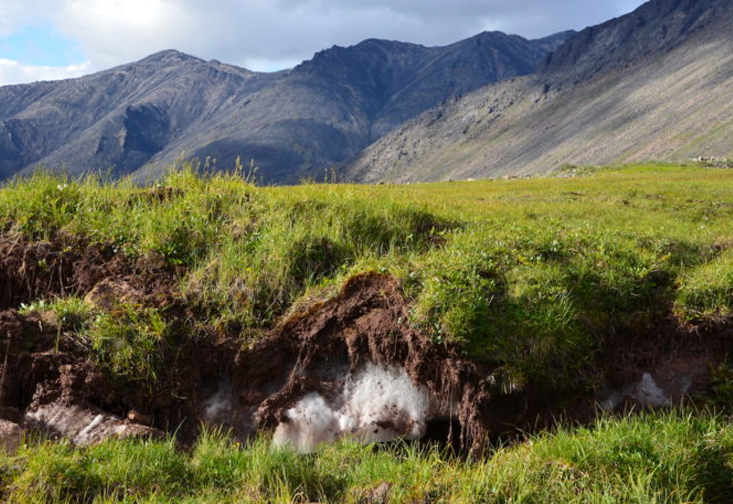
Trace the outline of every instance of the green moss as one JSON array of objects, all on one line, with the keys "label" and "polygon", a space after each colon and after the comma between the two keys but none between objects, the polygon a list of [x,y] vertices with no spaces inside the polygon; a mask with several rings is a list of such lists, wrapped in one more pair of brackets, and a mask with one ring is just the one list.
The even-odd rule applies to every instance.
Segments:
[{"label": "green moss", "polygon": [[76,337],[88,350],[99,365],[112,379],[138,383],[152,388],[156,381],[159,367],[162,363],[164,351],[173,344],[173,336],[169,323],[159,312],[152,308],[126,304],[119,304],[108,311],[100,311]]}]

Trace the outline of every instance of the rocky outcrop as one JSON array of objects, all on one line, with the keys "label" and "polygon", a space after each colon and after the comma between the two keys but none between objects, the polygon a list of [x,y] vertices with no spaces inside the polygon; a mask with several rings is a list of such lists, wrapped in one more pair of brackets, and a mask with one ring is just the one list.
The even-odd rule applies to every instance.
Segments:
[{"label": "rocky outcrop", "polygon": [[724,0],[655,0],[646,3],[631,13],[599,25],[587,28],[570,38],[548,57],[541,69],[541,73],[557,78],[557,74],[571,76],[577,80],[585,79],[599,72],[631,64],[660,51],[668,51],[683,43],[696,33],[704,30],[722,16],[731,15],[731,3]]}]

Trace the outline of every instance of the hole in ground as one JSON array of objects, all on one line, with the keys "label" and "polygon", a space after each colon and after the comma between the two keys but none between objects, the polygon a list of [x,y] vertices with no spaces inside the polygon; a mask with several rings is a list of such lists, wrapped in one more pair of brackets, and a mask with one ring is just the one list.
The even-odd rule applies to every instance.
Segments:
[{"label": "hole in ground", "polygon": [[440,418],[428,421],[425,436],[417,442],[418,444],[438,447],[441,451],[446,450],[453,454],[457,454],[461,453],[461,445],[460,440],[461,426],[459,421],[455,418]]}]

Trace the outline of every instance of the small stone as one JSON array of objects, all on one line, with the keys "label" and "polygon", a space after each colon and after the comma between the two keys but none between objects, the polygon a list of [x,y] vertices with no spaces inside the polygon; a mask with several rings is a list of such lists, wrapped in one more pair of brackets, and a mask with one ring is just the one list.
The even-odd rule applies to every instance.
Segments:
[{"label": "small stone", "polygon": [[132,422],[147,426],[151,426],[153,422],[152,416],[144,415],[136,410],[133,409],[129,411],[127,415],[127,419]]},{"label": "small stone", "polygon": [[7,453],[13,453],[20,447],[22,439],[22,428],[17,424],[7,420],[0,419],[0,452],[4,451]]},{"label": "small stone", "polygon": [[360,499],[360,504],[388,504],[392,485],[386,482],[383,482],[378,485],[367,492],[367,495]]}]

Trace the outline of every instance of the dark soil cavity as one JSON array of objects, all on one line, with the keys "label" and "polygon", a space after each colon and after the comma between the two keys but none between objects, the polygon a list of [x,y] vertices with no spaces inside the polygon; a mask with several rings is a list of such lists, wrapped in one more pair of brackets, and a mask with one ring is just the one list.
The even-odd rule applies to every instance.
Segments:
[{"label": "dark soil cavity", "polygon": [[667,405],[673,405],[700,394],[708,388],[711,368],[723,362],[733,350],[733,328],[726,322],[696,326],[682,324],[673,316],[661,315],[644,323],[622,325],[613,337],[608,338],[599,358],[598,367],[604,370],[606,388],[600,396],[601,404],[609,408],[658,406],[638,390],[641,383],[651,379],[664,393]]},{"label": "dark soil cavity", "polygon": [[[540,384],[531,384],[520,393],[504,396],[491,381],[491,369],[427,338],[409,323],[409,307],[396,278],[369,272],[349,279],[334,298],[310,305],[286,318],[253,348],[239,349],[236,336],[212,331],[193,337],[183,320],[196,317],[176,291],[177,272],[158,257],[131,258],[116,254],[111,246],[87,246],[80,240],[60,235],[48,242],[31,242],[0,235],[0,418],[76,439],[94,441],[109,435],[157,435],[161,432],[142,424],[175,434],[185,443],[193,442],[202,423],[225,427],[242,439],[289,421],[287,412],[311,392],[336,403],[346,378],[370,363],[404,370],[413,383],[422,387],[439,413],[428,420],[426,440],[451,444],[454,448],[480,454],[491,437],[552,426],[559,419],[584,422],[593,420],[599,402],[610,410],[633,404],[647,406],[649,382],[659,389],[663,404],[672,404],[706,388],[710,366],[721,362],[732,349],[729,326],[689,328],[670,318],[621,327],[606,342],[595,365],[607,386],[598,394],[591,392],[562,397]],[[158,379],[151,389],[107,376],[95,366],[91,353],[71,334],[64,333],[51,313],[18,314],[19,304],[65,294],[83,295],[105,310],[121,300],[159,308],[177,330],[174,345],[164,356]]]}]

